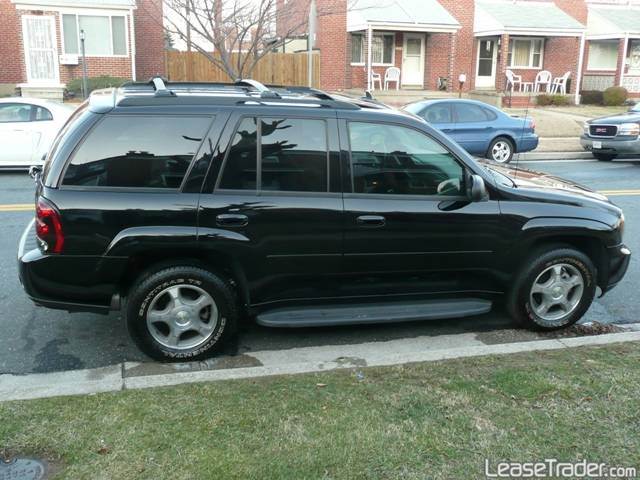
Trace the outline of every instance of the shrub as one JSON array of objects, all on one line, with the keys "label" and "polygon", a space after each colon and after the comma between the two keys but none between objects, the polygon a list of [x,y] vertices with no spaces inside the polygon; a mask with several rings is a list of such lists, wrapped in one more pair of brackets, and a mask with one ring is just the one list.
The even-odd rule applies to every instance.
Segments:
[{"label": "shrub", "polygon": [[588,90],[590,91],[580,91],[581,99],[581,104],[590,105],[602,105],[604,101],[603,96],[603,91]]},{"label": "shrub", "polygon": [[603,101],[604,105],[609,106],[619,106],[624,104],[628,97],[628,93],[626,89],[618,86],[614,86],[606,89],[603,94]]},{"label": "shrub", "polygon": [[568,97],[564,95],[552,94],[542,94],[537,96],[537,105],[542,106],[561,106],[568,105],[570,102]]},{"label": "shrub", "polygon": [[[118,87],[129,80],[129,79],[104,75],[105,76],[89,77],[87,81],[89,91],[86,93],[91,93],[93,90],[112,87]],[[67,90],[73,94],[80,95],[82,91],[82,78],[75,78],[67,84]]]}]

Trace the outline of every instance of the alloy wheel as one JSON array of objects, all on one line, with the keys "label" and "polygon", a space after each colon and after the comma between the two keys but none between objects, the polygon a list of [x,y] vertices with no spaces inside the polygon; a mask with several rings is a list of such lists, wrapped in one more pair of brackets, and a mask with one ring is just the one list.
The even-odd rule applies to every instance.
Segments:
[{"label": "alloy wheel", "polygon": [[499,163],[505,163],[510,159],[511,155],[511,146],[508,142],[503,140],[498,140],[492,147],[491,152],[491,156],[493,160]]},{"label": "alloy wheel", "polygon": [[566,263],[558,263],[543,270],[536,278],[532,285],[529,296],[531,308],[544,326],[549,327],[555,327],[563,325],[580,303],[584,291],[585,283],[582,273],[573,265]]},{"label": "alloy wheel", "polygon": [[218,323],[219,314],[217,306],[211,295],[201,288],[193,285],[176,285],[167,288],[158,293],[151,302],[147,312],[146,319],[147,327],[152,337],[163,346],[179,350],[185,350],[197,347],[205,343],[212,335]]}]

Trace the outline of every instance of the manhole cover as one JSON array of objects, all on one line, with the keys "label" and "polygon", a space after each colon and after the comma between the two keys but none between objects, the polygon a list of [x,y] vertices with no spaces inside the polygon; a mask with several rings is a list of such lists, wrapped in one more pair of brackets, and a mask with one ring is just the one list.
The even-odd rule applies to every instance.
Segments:
[{"label": "manhole cover", "polygon": [[45,462],[39,460],[26,458],[16,458],[9,461],[6,461],[0,458],[0,480],[42,480],[46,478],[46,466]]}]

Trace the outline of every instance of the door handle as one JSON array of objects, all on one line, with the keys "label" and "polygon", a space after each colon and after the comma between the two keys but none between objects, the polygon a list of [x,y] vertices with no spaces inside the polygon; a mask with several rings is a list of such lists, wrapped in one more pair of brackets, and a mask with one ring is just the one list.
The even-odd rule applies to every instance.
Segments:
[{"label": "door handle", "polygon": [[377,227],[384,226],[386,222],[385,217],[377,215],[363,215],[356,218],[357,225],[373,227]]},{"label": "door handle", "polygon": [[249,221],[248,216],[241,214],[220,214],[216,216],[216,223],[218,226],[227,227],[233,226],[238,227],[242,227],[247,225]]}]

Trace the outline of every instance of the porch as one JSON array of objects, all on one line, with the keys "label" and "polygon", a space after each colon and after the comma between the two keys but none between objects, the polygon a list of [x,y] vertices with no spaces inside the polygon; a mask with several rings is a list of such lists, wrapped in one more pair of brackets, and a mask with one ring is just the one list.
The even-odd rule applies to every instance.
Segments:
[{"label": "porch", "polygon": [[454,52],[455,33],[462,27],[436,0],[392,0],[382,5],[376,0],[357,0],[347,13],[347,30],[349,34],[347,77],[347,87],[378,92],[386,87],[395,91],[406,90],[451,90],[452,66],[450,59]]},{"label": "porch", "polygon": [[488,1],[478,1],[476,5],[476,14],[474,26],[474,34],[476,41],[474,87],[476,91],[491,90],[503,93],[503,105],[508,97],[512,105],[530,103],[529,97],[544,93],[573,94],[575,103],[579,99],[576,85],[579,85],[583,59],[582,55],[585,39],[585,27],[552,3]]},{"label": "porch", "polygon": [[586,67],[582,84],[582,90],[595,90],[602,91],[612,86],[622,86],[633,96],[640,96],[640,8],[632,6],[604,5],[590,5],[587,32]]}]

